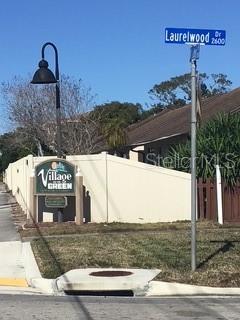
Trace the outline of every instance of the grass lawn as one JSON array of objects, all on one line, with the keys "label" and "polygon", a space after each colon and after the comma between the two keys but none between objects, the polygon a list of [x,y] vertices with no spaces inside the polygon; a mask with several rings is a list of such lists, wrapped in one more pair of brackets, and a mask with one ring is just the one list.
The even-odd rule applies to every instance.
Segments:
[{"label": "grass lawn", "polygon": [[[74,223],[70,222],[60,223],[39,223],[35,225],[31,224],[25,225],[25,228],[19,230],[20,234],[22,238],[33,237],[45,236],[60,235],[69,235],[91,233],[127,232],[146,231],[151,231],[184,230],[189,229],[191,225],[189,221],[179,221],[181,222],[163,223],[147,223],[143,224],[135,223],[112,223],[108,224],[102,223],[92,223],[84,224],[79,226]],[[204,221],[197,224],[199,229],[213,228],[221,228],[221,226],[215,223],[208,221]]]},{"label": "grass lawn", "polygon": [[196,272],[192,273],[190,266],[191,256],[190,229],[188,224],[179,223],[186,226],[184,228],[162,229],[144,229],[144,231],[132,232],[129,230],[127,232],[104,233],[100,231],[98,234],[89,232],[78,235],[71,235],[67,237],[60,236],[53,238],[40,238],[32,241],[32,245],[34,253],[43,276],[49,278],[54,278],[71,269],[91,267],[154,268],[163,270],[156,279],[166,281],[175,281],[185,283],[214,286],[230,286],[235,287],[240,286],[240,229],[236,228],[221,228],[212,226],[212,228],[203,224],[198,224],[197,249],[198,262],[199,266]]}]

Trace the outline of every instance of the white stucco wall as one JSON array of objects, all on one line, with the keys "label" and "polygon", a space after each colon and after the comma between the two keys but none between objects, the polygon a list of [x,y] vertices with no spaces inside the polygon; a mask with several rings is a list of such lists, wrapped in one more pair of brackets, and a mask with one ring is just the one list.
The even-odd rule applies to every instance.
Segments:
[{"label": "white stucco wall", "polygon": [[7,185],[10,190],[25,213],[29,216],[30,194],[30,177],[35,166],[42,161],[52,158],[57,158],[55,157],[34,157],[31,155],[24,157],[13,163],[9,164],[9,165],[5,172],[5,176],[4,181]]},{"label": "white stucco wall", "polygon": [[116,221],[123,222],[136,222],[140,223],[149,222],[185,220],[190,220],[190,176],[189,174],[137,162],[101,153],[103,154],[92,156],[75,156],[67,157],[67,160],[73,162],[79,167],[83,177],[83,183],[89,192],[91,199],[91,212],[92,222],[112,222]]},{"label": "white stucco wall", "polygon": [[109,222],[115,221],[128,222],[138,222],[140,223],[149,222],[185,220],[190,220],[190,175],[180,172],[157,167],[145,164],[114,157],[108,156],[108,200]]},{"label": "white stucco wall", "polygon": [[106,160],[107,154],[105,153],[94,155],[70,156],[68,156],[65,159],[75,164],[80,170],[81,174],[83,177],[83,184],[86,188],[86,191],[88,191],[91,199],[91,222],[107,222],[107,202],[106,167]]},{"label": "white stucco wall", "polygon": [[15,197],[17,201],[20,205],[25,213],[28,213],[29,203],[30,198],[29,195],[29,179],[33,166],[33,157],[34,156],[30,155],[29,156],[22,158],[15,162],[10,164],[6,171],[5,172],[5,176],[4,181],[7,185],[9,189]]}]

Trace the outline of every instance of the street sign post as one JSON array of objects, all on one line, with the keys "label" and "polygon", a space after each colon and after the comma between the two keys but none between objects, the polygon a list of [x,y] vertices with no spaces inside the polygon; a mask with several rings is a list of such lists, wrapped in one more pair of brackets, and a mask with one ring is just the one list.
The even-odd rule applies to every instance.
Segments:
[{"label": "street sign post", "polygon": [[191,46],[190,52],[191,74],[191,103],[192,107],[191,112],[191,263],[192,271],[196,270],[196,212],[196,198],[197,194],[196,179],[196,129],[197,125],[196,108],[196,69],[197,65],[196,62],[199,58],[200,45],[213,45],[224,46],[226,42],[226,31],[224,30],[193,29],[171,28],[165,28],[165,43],[178,44],[190,44]]},{"label": "street sign post", "polygon": [[199,57],[199,50],[200,44],[196,45],[192,45],[190,52],[191,74],[191,103],[192,107],[191,112],[191,263],[192,271],[196,271],[196,214],[197,210],[196,209],[196,198],[197,194],[196,181],[196,133],[197,125],[196,102],[196,66],[196,62]]},{"label": "street sign post", "polygon": [[193,29],[171,28],[165,28],[165,43],[180,44],[192,44],[213,45],[217,45],[224,46],[226,42],[226,31],[224,30],[220,30],[198,29]]}]

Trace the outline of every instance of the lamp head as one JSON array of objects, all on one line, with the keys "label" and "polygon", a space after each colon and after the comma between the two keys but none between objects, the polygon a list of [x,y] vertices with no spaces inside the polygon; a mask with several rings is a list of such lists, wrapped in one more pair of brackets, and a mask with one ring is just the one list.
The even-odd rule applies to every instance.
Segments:
[{"label": "lamp head", "polygon": [[46,60],[42,59],[39,63],[39,68],[35,73],[31,82],[33,84],[48,84],[55,83],[57,82],[56,78],[53,73],[48,67],[48,63]]}]

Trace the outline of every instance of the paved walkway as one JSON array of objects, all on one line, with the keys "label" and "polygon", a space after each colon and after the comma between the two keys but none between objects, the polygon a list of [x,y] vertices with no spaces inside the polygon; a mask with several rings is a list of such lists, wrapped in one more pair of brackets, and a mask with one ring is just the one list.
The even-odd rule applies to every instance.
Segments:
[{"label": "paved walkway", "polygon": [[9,204],[10,195],[6,192],[4,183],[0,183],[0,286],[5,286],[5,285],[25,287],[28,285],[25,279],[25,273],[23,257],[22,253],[23,247],[20,237],[13,222],[11,215],[11,207]]},{"label": "paved walkway", "polygon": [[5,189],[5,185],[2,183],[0,183],[0,242],[13,241],[20,241],[20,237],[13,222],[11,215],[11,205],[9,205],[9,199],[10,197],[8,193],[6,193]]}]

